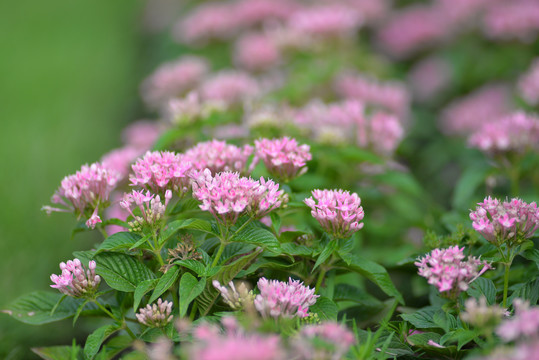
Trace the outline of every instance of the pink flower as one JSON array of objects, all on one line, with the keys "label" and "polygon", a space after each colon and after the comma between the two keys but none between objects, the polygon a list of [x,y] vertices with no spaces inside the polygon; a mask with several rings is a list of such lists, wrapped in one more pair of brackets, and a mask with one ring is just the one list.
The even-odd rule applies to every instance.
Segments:
[{"label": "pink flower", "polygon": [[533,339],[536,341],[539,337],[539,307],[536,306],[530,307],[528,302],[525,302],[520,299],[515,299],[514,302],[515,312],[514,316],[503,321],[501,325],[497,328],[496,333],[506,342],[517,340],[522,340],[522,338]]},{"label": "pink flower", "polygon": [[420,101],[427,101],[435,97],[446,88],[450,84],[452,72],[449,64],[440,58],[430,57],[419,62],[414,66],[409,74],[408,78],[415,96]]},{"label": "pink flower", "polygon": [[528,104],[533,105],[539,105],[539,58],[536,58],[527,72],[520,77],[518,84],[518,89],[521,96]]},{"label": "pink flower", "polygon": [[[112,196],[112,201],[111,206],[108,207],[105,213],[105,218],[110,219],[114,218],[122,221],[126,221],[129,213],[122,208],[119,203],[123,197],[121,193],[115,192]],[[115,233],[124,231],[128,230],[124,227],[119,225],[112,224],[107,226],[106,227],[106,231],[109,236]]]},{"label": "pink flower", "polygon": [[236,44],[235,49],[235,58],[237,63],[242,67],[251,71],[261,71],[269,69],[277,65],[280,61],[281,56],[278,48],[271,38],[263,34],[249,33],[240,38]]},{"label": "pink flower", "polygon": [[108,168],[117,172],[121,175],[124,180],[128,175],[131,168],[131,164],[135,161],[136,158],[143,154],[144,151],[131,146],[125,146],[125,147],[113,150],[104,155],[101,159],[102,167]]},{"label": "pink flower", "polygon": [[511,246],[519,243],[525,239],[532,237],[536,230],[539,229],[539,210],[535,201],[529,204],[515,197],[509,201],[502,201],[488,197],[482,203],[478,203],[476,210],[470,213],[470,218],[473,222],[473,228],[486,238],[488,241],[498,245],[507,243]]},{"label": "pink flower", "polygon": [[98,223],[102,223],[102,221],[98,214],[98,211],[97,206],[91,216],[85,223],[88,228],[95,229],[95,227]]},{"label": "pink flower", "polygon": [[[428,283],[437,287],[439,291],[444,293],[444,295],[450,298],[456,298],[459,293],[468,289],[468,285],[487,270],[492,268],[486,261],[482,261],[470,255],[466,261],[464,261],[465,256],[463,252],[464,248],[460,248],[456,246],[445,249],[435,249],[423,258],[418,258],[415,264],[419,269],[419,275],[428,279]],[[479,271],[481,265],[484,267]]]},{"label": "pink flower", "polygon": [[151,148],[160,135],[162,130],[157,122],[151,121],[140,120],[133,123],[128,126],[123,130],[122,135],[123,140],[129,147],[133,147],[142,151],[146,151]]},{"label": "pink flower", "polygon": [[336,238],[347,238],[362,228],[364,224],[360,222],[364,217],[364,212],[361,206],[361,200],[355,192],[351,194],[347,191],[339,190],[312,190],[312,196],[303,201],[312,209],[311,214],[320,224],[324,230]]},{"label": "pink flower", "polygon": [[185,159],[191,162],[196,170],[203,170],[207,168],[214,174],[225,171],[245,173],[247,166],[247,162],[253,151],[252,147],[248,145],[241,147],[226,143],[225,141],[213,140],[205,142],[199,143],[194,147],[185,151]]},{"label": "pink flower", "polygon": [[142,96],[145,102],[152,108],[159,108],[166,104],[168,100],[184,95],[195,88],[207,74],[209,70],[209,66],[205,60],[199,57],[191,56],[185,56],[175,61],[166,63],[162,65],[144,81],[141,87]]},{"label": "pink flower", "polygon": [[237,13],[240,23],[245,27],[256,25],[262,23],[287,19],[299,9],[301,9],[301,5],[294,1],[286,0],[240,0],[235,3],[235,12]]},{"label": "pink flower", "polygon": [[136,318],[140,323],[149,327],[163,327],[172,321],[174,315],[171,315],[173,303],[168,301],[163,301],[160,297],[156,304],[151,305],[149,304],[144,308],[139,309],[139,312],[135,314]]},{"label": "pink flower", "polygon": [[270,174],[275,177],[284,181],[289,181],[301,175],[307,171],[306,163],[312,159],[309,145],[299,145],[296,140],[286,137],[276,139],[265,139],[255,140],[256,155],[256,159],[261,158]]},{"label": "pink flower", "polygon": [[247,286],[245,282],[241,282],[236,286],[233,281],[229,281],[228,286],[221,285],[218,280],[213,280],[212,284],[220,293],[225,303],[235,310],[239,310],[247,306],[253,306],[253,303],[255,296],[251,290]]},{"label": "pink flower", "polygon": [[297,316],[301,318],[307,317],[309,307],[315,304],[319,295],[314,294],[315,290],[305,286],[298,280],[292,280],[290,277],[288,282],[283,282],[276,280],[269,280],[263,277],[259,279],[257,285],[261,293],[254,300],[255,307],[264,318],[272,317],[276,318],[280,317],[291,318]]},{"label": "pink flower", "polygon": [[311,36],[332,38],[347,37],[351,36],[358,30],[362,23],[362,17],[355,10],[348,7],[336,5],[331,5],[315,6],[298,11],[289,19],[288,26],[294,30]]},{"label": "pink flower", "polygon": [[344,326],[335,322],[327,322],[316,325],[307,325],[302,327],[298,335],[293,340],[293,346],[301,359],[342,359],[350,349],[356,342],[354,334]]},{"label": "pink flower", "polygon": [[[374,151],[380,154],[388,155],[392,154],[400,143],[404,135],[404,130],[398,118],[394,115],[380,112],[376,112],[371,116],[370,123],[370,128],[363,132],[368,134],[369,146],[374,149]],[[358,140],[359,145],[363,147],[367,147],[367,144],[360,141],[361,137],[359,137]]]},{"label": "pink flower", "polygon": [[131,185],[143,187],[149,190],[153,193],[158,193],[162,194],[167,190],[171,190],[181,196],[188,190],[190,183],[189,174],[192,168],[191,162],[182,155],[167,151],[159,152],[148,152],[143,157],[138,159],[135,164],[132,165],[133,173],[130,177]]},{"label": "pink flower", "polygon": [[461,319],[470,324],[481,329],[492,331],[496,325],[500,323],[505,316],[510,316],[506,309],[504,309],[498,305],[487,305],[486,298],[483,296],[478,300],[472,297],[468,298],[465,303],[465,311],[460,314]]},{"label": "pink flower", "polygon": [[50,286],[59,290],[63,294],[74,297],[91,297],[97,289],[101,280],[99,276],[95,274],[96,262],[94,261],[90,261],[87,268],[83,267],[79,259],[69,260],[70,261],[60,263],[61,275],[52,274],[50,278],[54,284]]},{"label": "pink flower", "polygon": [[527,42],[532,42],[539,31],[539,3],[534,0],[515,0],[507,2],[500,2],[493,4],[488,8],[484,18],[484,31],[488,37],[499,39],[518,39]]},{"label": "pink flower", "polygon": [[228,105],[237,104],[249,98],[257,96],[260,91],[259,85],[256,80],[244,72],[227,70],[219,72],[206,79],[200,88],[201,97],[205,100],[222,101]]},{"label": "pink flower", "polygon": [[[144,194],[143,190],[139,191],[134,190],[130,193],[125,193],[123,199],[120,203],[121,207],[130,213],[133,219],[129,224],[131,226],[131,230],[140,232],[145,225],[155,228],[159,228],[164,218],[166,208],[172,196],[171,190],[166,190],[165,195],[165,204],[162,203],[159,195],[155,196],[148,191]],[[140,211],[141,216],[135,215],[133,211],[137,207]]]}]

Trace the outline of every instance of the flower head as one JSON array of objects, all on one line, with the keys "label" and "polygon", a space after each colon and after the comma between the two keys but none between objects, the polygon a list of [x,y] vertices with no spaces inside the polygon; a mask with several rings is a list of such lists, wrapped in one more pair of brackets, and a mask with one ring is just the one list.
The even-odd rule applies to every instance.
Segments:
[{"label": "flower head", "polygon": [[306,163],[312,159],[309,145],[299,145],[296,140],[286,137],[276,139],[265,139],[255,140],[256,157],[261,159],[272,176],[276,177],[285,181],[291,180],[307,171]]},{"label": "flower head", "polygon": [[521,96],[528,104],[533,105],[539,105],[539,58],[536,58],[527,72],[520,77],[518,84],[518,89]]},{"label": "flower head", "polygon": [[309,307],[315,304],[319,295],[314,294],[315,290],[303,285],[299,280],[292,280],[290,277],[288,282],[283,282],[276,280],[269,280],[263,277],[259,279],[257,285],[261,293],[254,300],[255,307],[264,318],[272,317],[276,318],[281,317],[289,318],[296,317],[303,318],[308,316]]},{"label": "flower head", "polygon": [[80,297],[93,296],[99,285],[101,278],[95,274],[96,265],[96,261],[90,261],[87,268],[83,267],[81,262],[79,259],[69,260],[70,261],[60,263],[61,275],[52,274],[50,278],[54,284],[50,286],[59,290],[63,294],[75,297]]},{"label": "flower head", "polygon": [[132,146],[126,146],[121,148],[110,151],[101,158],[101,162],[104,168],[108,168],[117,172],[121,175],[122,179],[126,179],[129,174],[131,168],[131,164],[144,152]]},{"label": "flower head", "polygon": [[[155,196],[148,191],[144,194],[143,190],[138,191],[134,190],[130,193],[125,193],[123,199],[120,203],[121,207],[129,212],[134,219],[129,223],[132,231],[142,231],[143,227],[147,226],[159,228],[159,226],[164,219],[166,208],[172,196],[171,190],[166,190],[165,195],[165,204],[162,203],[159,195]],[[134,211],[137,207],[140,211],[140,215],[135,215]]]},{"label": "flower head", "polygon": [[232,309],[237,310],[244,308],[246,306],[252,306],[255,296],[251,290],[249,290],[245,282],[241,282],[236,286],[233,281],[229,282],[228,286],[221,285],[218,280],[214,280],[212,284],[220,293],[224,300]]},{"label": "flower head", "polygon": [[200,94],[204,100],[221,101],[229,105],[238,104],[247,99],[257,95],[259,93],[260,89],[259,85],[256,80],[246,73],[238,71],[221,71],[206,79],[200,88]]},{"label": "flower head", "polygon": [[347,352],[356,341],[353,333],[344,326],[335,322],[327,322],[321,324],[304,326],[293,340],[293,346],[301,359],[342,359]]},{"label": "flower head", "polygon": [[161,133],[162,129],[159,123],[152,121],[141,120],[133,123],[126,127],[122,132],[122,139],[125,144],[130,147],[133,147],[140,150],[141,153],[150,149]]},{"label": "flower head", "polygon": [[235,58],[237,63],[248,70],[253,71],[261,71],[269,69],[277,65],[280,61],[281,55],[279,50],[275,43],[270,37],[263,34],[253,34],[247,34],[240,38],[236,44],[235,49]]},{"label": "flower head", "polygon": [[225,141],[213,140],[205,142],[199,143],[194,147],[185,151],[185,158],[192,163],[195,170],[203,170],[207,168],[214,174],[225,171],[245,173],[248,160],[253,151],[252,147],[248,145],[241,147],[226,143]]},{"label": "flower head", "polygon": [[503,340],[507,342],[523,338],[532,339],[539,339],[539,307],[535,306],[530,307],[528,302],[526,302],[520,299],[515,299],[514,302],[515,312],[514,316],[504,320],[497,329],[496,332]]},{"label": "flower head", "polygon": [[326,38],[333,38],[348,37],[352,35],[358,30],[362,23],[362,18],[360,13],[349,7],[336,5],[326,5],[322,6],[315,6],[295,12],[289,20],[288,25],[291,29],[310,36]]},{"label": "flower head", "polygon": [[364,217],[364,212],[361,206],[361,200],[355,192],[351,194],[347,191],[339,190],[312,190],[312,197],[305,199],[305,203],[311,208],[311,214],[320,224],[324,230],[336,238],[347,238],[362,228],[364,224],[360,222]]},{"label": "flower head", "polygon": [[172,321],[174,315],[171,315],[173,303],[168,301],[163,301],[160,297],[156,304],[151,305],[149,304],[144,308],[139,309],[139,312],[135,315],[137,319],[140,323],[149,327],[163,327]]},{"label": "flower head", "polygon": [[495,304],[493,305],[487,305],[486,298],[483,296],[478,300],[472,297],[466,300],[465,305],[465,311],[460,314],[461,319],[474,326],[482,329],[486,331],[491,331],[501,322],[503,317],[508,315],[508,311]]},{"label": "flower head", "polygon": [[539,5],[536,1],[520,0],[513,0],[515,1],[501,2],[489,6],[484,17],[484,31],[488,37],[496,39],[518,39],[522,41],[529,42],[533,41],[539,31]]},{"label": "flower head", "polygon": [[423,258],[418,258],[415,264],[419,269],[419,275],[428,279],[428,283],[437,287],[439,291],[449,298],[456,298],[459,293],[468,289],[468,285],[487,270],[492,268],[486,261],[482,261],[470,255],[466,261],[464,261],[465,256],[463,252],[464,248],[459,248],[457,245],[446,249],[435,249]]}]

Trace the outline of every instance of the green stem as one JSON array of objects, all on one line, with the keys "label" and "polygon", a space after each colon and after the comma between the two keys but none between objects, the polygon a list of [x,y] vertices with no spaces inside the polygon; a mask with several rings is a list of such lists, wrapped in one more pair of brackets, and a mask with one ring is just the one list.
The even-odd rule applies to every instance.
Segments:
[{"label": "green stem", "polygon": [[104,226],[98,226],[98,229],[104,238],[105,239],[109,238],[108,237],[108,235]]},{"label": "green stem", "polygon": [[318,292],[322,283],[327,271],[325,267],[321,267],[321,270],[318,277],[315,287],[315,292],[319,293]]},{"label": "green stem", "polygon": [[156,257],[160,265],[163,266],[164,264],[164,262],[162,258],[161,253],[162,246],[159,246],[159,245],[156,233],[154,230],[152,236],[154,244],[155,245],[151,246]]},{"label": "green stem", "polygon": [[504,266],[505,266],[504,279],[503,297],[503,301],[502,305],[504,309],[505,308],[507,307],[507,300],[509,281],[509,271],[511,264],[509,263],[505,263]]},{"label": "green stem", "polygon": [[250,218],[240,226],[228,240],[229,242],[242,230],[250,223],[253,221],[253,218]]},{"label": "green stem", "polygon": [[225,241],[222,238],[220,244],[220,245],[217,253],[212,263],[212,268],[216,266],[223,252],[226,245]]},{"label": "green stem", "polygon": [[122,324],[123,327],[132,339],[136,339],[136,338],[135,334],[131,331],[125,322],[125,321],[119,319],[101,304],[96,300],[92,301],[104,312],[110,317],[117,322]]},{"label": "green stem", "polygon": [[192,322],[193,321],[196,315],[196,314],[198,307],[198,303],[195,301],[192,306],[189,318]]},{"label": "green stem", "polygon": [[509,175],[511,184],[510,185],[511,194],[515,197],[519,195],[519,183],[520,173],[518,165],[512,165],[509,169]]}]

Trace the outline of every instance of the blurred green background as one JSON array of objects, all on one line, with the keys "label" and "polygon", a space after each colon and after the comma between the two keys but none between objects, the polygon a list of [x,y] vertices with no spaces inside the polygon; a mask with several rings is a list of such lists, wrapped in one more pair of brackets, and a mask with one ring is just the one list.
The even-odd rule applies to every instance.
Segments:
[{"label": "blurred green background", "polygon": [[[75,223],[74,217],[68,214],[54,214],[48,218],[40,209],[49,199],[63,177],[78,170],[81,164],[98,160],[103,153],[119,145],[121,128],[134,119],[139,108],[138,86],[143,76],[143,35],[140,27],[143,2],[131,0],[101,0],[83,1],[53,0],[41,1],[20,0],[0,2],[0,142],[1,163],[0,253],[2,257],[0,264],[1,283],[0,308],[24,293],[48,288],[50,274],[58,271],[58,262],[72,258],[72,251],[90,246],[93,242],[91,234],[78,236],[70,241],[70,230]],[[61,323],[39,327],[21,324],[0,313],[0,359],[33,359],[29,346],[68,344],[76,334],[69,320]]]}]

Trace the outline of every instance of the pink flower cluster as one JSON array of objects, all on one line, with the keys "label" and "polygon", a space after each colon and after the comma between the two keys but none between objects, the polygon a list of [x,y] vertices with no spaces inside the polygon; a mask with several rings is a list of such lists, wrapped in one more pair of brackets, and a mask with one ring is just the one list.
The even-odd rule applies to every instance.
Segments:
[{"label": "pink flower cluster", "polygon": [[209,67],[206,61],[200,57],[190,56],[186,56],[175,61],[163,64],[148,78],[143,83],[141,89],[143,100],[150,106],[154,108],[160,108],[171,99],[184,95],[195,88],[209,72]]},{"label": "pink flower cluster", "polygon": [[160,297],[156,304],[151,305],[149,304],[144,308],[139,309],[139,312],[135,314],[136,317],[139,322],[140,323],[149,327],[163,327],[172,321],[173,315],[171,314],[172,310],[173,303],[168,301],[163,301]]},{"label": "pink flower cluster", "polygon": [[489,6],[484,17],[484,31],[488,37],[499,39],[517,39],[528,42],[532,42],[539,31],[539,3],[534,0],[514,0],[512,1],[501,1]]},{"label": "pink flower cluster", "polygon": [[238,71],[226,70],[217,73],[207,78],[202,84],[200,88],[201,99],[213,101],[220,101],[228,105],[238,104],[247,99],[254,97],[260,93],[260,86],[256,80],[246,73]]},{"label": "pink flower cluster", "polygon": [[[428,279],[428,283],[437,287],[439,291],[450,298],[456,298],[459,293],[468,289],[468,285],[487,270],[492,268],[486,261],[482,261],[470,255],[466,261],[464,261],[465,256],[463,252],[464,248],[459,248],[457,245],[446,249],[435,249],[423,258],[419,258],[414,264],[419,268],[419,275]],[[478,269],[482,264],[482,270]]]},{"label": "pink flower cluster", "polygon": [[506,152],[512,151],[517,152],[523,152],[529,149],[539,149],[539,118],[533,115],[529,115],[523,112],[517,112],[500,118],[496,121],[486,123],[471,135],[468,142],[470,146],[475,147],[485,152],[491,153]]},{"label": "pink flower cluster", "polygon": [[496,332],[503,340],[507,342],[517,340],[524,340],[522,338],[539,340],[539,307],[536,306],[530,307],[528,303],[516,298],[514,301],[515,312],[514,316],[503,321],[497,329]]},{"label": "pink flower cluster", "polygon": [[228,286],[221,285],[218,280],[213,280],[212,284],[220,293],[223,299],[231,308],[235,310],[239,310],[249,305],[253,306],[253,302],[255,297],[252,291],[248,289],[248,288],[245,282],[240,282],[237,287],[233,281],[229,281]]},{"label": "pink flower cluster", "polygon": [[520,77],[518,84],[518,88],[519,92],[522,97],[528,104],[533,105],[539,105],[539,58],[536,58],[527,72]]},{"label": "pink flower cluster", "polygon": [[351,8],[342,5],[330,4],[326,5],[321,5],[310,7],[294,13],[289,20],[288,25],[293,31],[297,31],[304,34],[315,37],[332,38],[338,38],[351,36],[358,30],[362,23],[362,17],[358,12]]},{"label": "pink flower cluster", "polygon": [[247,166],[247,162],[253,151],[252,147],[248,145],[241,147],[226,143],[225,141],[211,140],[212,141],[202,142],[185,152],[185,159],[191,162],[195,170],[203,170],[207,168],[214,174],[225,171],[245,173]]},{"label": "pink flower cluster", "polygon": [[364,212],[361,206],[361,200],[355,192],[351,194],[347,191],[339,190],[312,190],[312,196],[304,200],[305,204],[311,208],[311,214],[320,224],[324,230],[335,238],[347,238],[362,228],[364,224],[360,222],[364,217]]},{"label": "pink flower cluster", "polygon": [[335,322],[328,322],[320,324],[303,326],[298,335],[293,341],[293,346],[297,353],[300,359],[336,359],[334,360],[342,359],[356,341],[354,334],[344,326]]},{"label": "pink flower cluster", "polygon": [[290,277],[288,282],[283,282],[276,280],[269,280],[263,277],[259,279],[257,285],[261,293],[255,297],[254,303],[255,307],[265,319],[271,317],[276,318],[280,317],[291,318],[296,316],[303,318],[308,316],[309,307],[315,304],[319,295],[314,295],[315,289],[311,289],[298,280],[292,280]]},{"label": "pink flower cluster", "polygon": [[42,208],[48,213],[53,211],[68,212],[74,212],[75,214],[89,217],[87,224],[88,227],[94,228],[97,223],[101,221],[98,214],[98,205],[108,202],[109,196],[111,192],[117,185],[122,176],[115,171],[107,168],[99,163],[94,163],[89,166],[85,165],[73,175],[68,176],[63,179],[60,186],[51,199],[52,203],[64,206],[66,208],[54,208],[46,205]]},{"label": "pink flower cluster", "polygon": [[235,59],[238,64],[248,70],[253,71],[261,71],[270,69],[279,64],[281,57],[280,51],[275,42],[267,35],[256,33],[250,33],[241,37],[236,44],[236,48]]},{"label": "pink flower cluster", "polygon": [[[144,225],[154,226],[159,224],[164,217],[167,205],[172,197],[172,193],[171,190],[166,190],[165,195],[165,204],[162,203],[159,195],[156,196],[148,191],[144,194],[143,190],[139,191],[134,190],[130,193],[125,193],[123,199],[120,203],[121,207],[129,212],[134,219],[128,224],[131,226],[132,231],[141,231]],[[141,216],[135,215],[133,212],[136,206],[140,210]]]},{"label": "pink flower cluster", "polygon": [[299,145],[296,140],[288,137],[274,139],[265,139],[255,140],[255,159],[261,159],[271,175],[283,181],[289,181],[303,174],[307,171],[306,163],[312,159],[309,145]]},{"label": "pink flower cluster", "polygon": [[262,177],[259,182],[250,178],[242,177],[237,173],[227,172],[223,172],[213,175],[208,168],[203,171],[193,173],[193,194],[194,198],[202,202],[200,208],[205,211],[209,211],[217,220],[228,226],[233,225],[241,215],[248,215],[255,218],[260,218],[282,205],[284,192],[279,189],[279,185],[270,180],[266,180]]},{"label": "pink flower cluster", "polygon": [[470,213],[470,218],[473,222],[473,228],[486,238],[488,241],[498,245],[506,243],[511,246],[520,242],[524,239],[532,237],[536,230],[539,229],[539,210],[535,201],[529,204],[515,197],[509,201],[502,201],[488,197],[482,203],[478,203],[476,210]]},{"label": "pink flower cluster", "polygon": [[62,271],[61,275],[52,274],[50,278],[54,284],[50,286],[59,290],[63,294],[74,297],[78,297],[93,296],[99,285],[101,278],[95,274],[96,265],[96,261],[90,261],[86,270],[79,259],[68,260],[67,263],[61,262],[59,267]]},{"label": "pink flower cluster", "polygon": [[265,336],[250,332],[246,332],[243,328],[241,328],[234,317],[225,317],[220,320],[224,328],[224,333],[222,333],[217,325],[210,324],[206,323],[198,326],[193,333],[194,343],[190,349],[190,358],[200,360],[282,360],[286,359],[279,336],[275,335]]},{"label": "pink flower cluster", "polygon": [[470,324],[481,329],[492,331],[502,320],[506,316],[510,316],[507,310],[496,304],[491,305],[487,305],[486,298],[483,296],[478,300],[472,297],[468,298],[465,303],[465,311],[460,314],[461,319]]},{"label": "pink flower cluster", "polygon": [[147,189],[156,194],[160,193],[163,194],[166,190],[170,190],[182,196],[188,190],[190,183],[189,175],[192,168],[191,162],[185,159],[183,155],[167,151],[159,152],[148,152],[143,157],[138,159],[132,166],[133,173],[130,177],[131,186],[139,186]]}]

